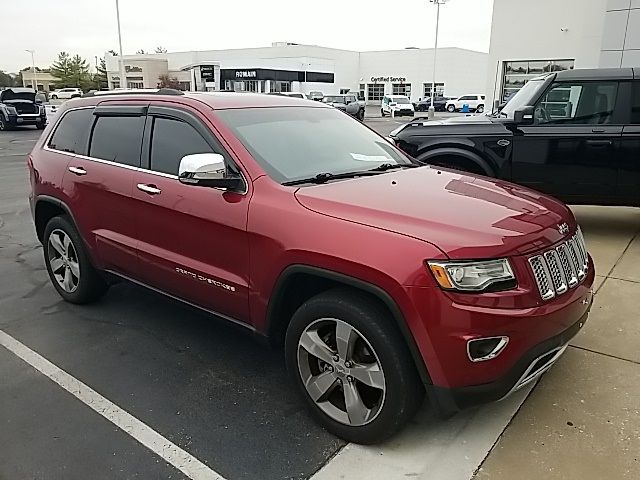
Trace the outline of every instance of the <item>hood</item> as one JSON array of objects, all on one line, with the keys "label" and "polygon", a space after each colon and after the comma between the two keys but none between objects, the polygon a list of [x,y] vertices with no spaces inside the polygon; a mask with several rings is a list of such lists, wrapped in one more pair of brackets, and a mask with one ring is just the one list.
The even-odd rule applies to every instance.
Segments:
[{"label": "hood", "polygon": [[347,105],[343,103],[339,103],[327,102],[326,104],[331,106],[342,110],[346,109]]},{"label": "hood", "polygon": [[558,225],[567,222],[572,233],[576,229],[575,219],[566,206],[550,197],[514,184],[471,175],[456,173],[426,166],[373,176],[301,188],[295,194],[300,204],[314,212],[406,235],[434,244],[452,259],[469,259],[496,258],[531,253],[557,243],[566,236],[559,233]]},{"label": "hood", "polygon": [[11,101],[26,101],[30,102],[35,103],[36,91],[30,88],[9,88],[4,90],[0,91],[0,102]]},{"label": "hood", "polygon": [[391,107],[391,108],[396,109],[413,109],[414,107],[412,103],[403,104],[399,104],[399,103],[392,106]]},{"label": "hood", "polygon": [[467,125],[471,124],[475,125],[482,124],[493,124],[494,122],[492,118],[487,115],[469,115],[467,116],[460,116],[443,119],[434,120],[427,122],[426,121],[424,126],[447,125]]}]

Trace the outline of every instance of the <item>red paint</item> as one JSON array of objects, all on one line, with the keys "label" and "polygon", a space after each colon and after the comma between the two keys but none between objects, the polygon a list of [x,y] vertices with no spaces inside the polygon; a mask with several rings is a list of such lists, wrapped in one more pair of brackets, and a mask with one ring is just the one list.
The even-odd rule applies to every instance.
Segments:
[{"label": "red paint", "polygon": [[[101,103],[145,103],[178,107],[194,113],[218,138],[238,164],[248,182],[248,193],[240,194],[183,185],[177,179],[108,165],[42,148],[52,127],[48,127],[29,159],[33,197],[54,196],[69,207],[97,267],[114,270],[179,297],[234,318],[266,334],[268,304],[280,274],[290,265],[301,264],[322,268],[367,282],[385,291],[397,304],[414,338],[435,386],[457,387],[487,383],[502,377],[527,350],[573,325],[589,308],[582,301],[588,298],[595,274],[591,262],[588,277],[576,288],[552,301],[542,303],[526,258],[569,237],[558,232],[558,224],[567,222],[573,235],[577,224],[568,207],[539,193],[509,183],[422,167],[304,188],[282,186],[271,179],[214,113],[217,108],[299,105],[298,101],[287,97],[227,94],[190,94],[175,97],[137,96],[133,99],[98,97],[69,101],[63,109]],[[424,264],[429,259],[476,259],[508,257],[519,282],[516,289],[499,293],[465,294],[441,291]],[[466,358],[466,340],[473,338],[508,334],[510,341],[504,352],[492,361],[474,364]],[[161,189],[163,195],[151,196],[136,189],[138,183],[152,184]],[[92,173],[79,178],[67,171],[68,166],[84,167]],[[311,101],[308,108],[328,108]]]}]

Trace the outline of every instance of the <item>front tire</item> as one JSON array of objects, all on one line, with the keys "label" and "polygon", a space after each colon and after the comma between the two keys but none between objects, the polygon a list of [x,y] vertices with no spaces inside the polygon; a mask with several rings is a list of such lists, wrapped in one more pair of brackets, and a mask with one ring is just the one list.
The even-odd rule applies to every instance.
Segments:
[{"label": "front tire", "polygon": [[75,227],[66,216],[58,216],[51,219],[46,225],[43,238],[44,259],[49,276],[54,287],[65,301],[77,304],[84,304],[92,302],[104,295],[108,288],[107,284],[90,262],[85,246]]},{"label": "front tire", "polygon": [[8,131],[13,129],[13,127],[7,122],[2,118],[0,118],[0,131]]},{"label": "front tire", "polygon": [[53,95],[52,94],[51,99],[57,100],[58,98],[58,96],[57,95]]},{"label": "front tire", "polygon": [[385,115],[384,109],[381,109],[381,115],[384,119]]},{"label": "front tire", "polygon": [[364,121],[365,117],[365,109],[360,109],[358,113],[357,117],[361,122]]},{"label": "front tire", "polygon": [[413,416],[421,404],[424,396],[424,390],[404,341],[385,308],[365,294],[347,289],[338,288],[318,295],[305,302],[294,315],[287,330],[285,348],[287,366],[292,379],[317,421],[332,433],[348,441],[363,444],[377,443],[388,438],[402,428]]},{"label": "front tire", "polygon": [[45,127],[46,126],[44,122],[40,122],[36,123],[36,128],[39,130],[43,130]]},{"label": "front tire", "polygon": [[456,109],[454,105],[450,105],[448,106],[447,107],[447,111],[450,113],[455,113]]}]

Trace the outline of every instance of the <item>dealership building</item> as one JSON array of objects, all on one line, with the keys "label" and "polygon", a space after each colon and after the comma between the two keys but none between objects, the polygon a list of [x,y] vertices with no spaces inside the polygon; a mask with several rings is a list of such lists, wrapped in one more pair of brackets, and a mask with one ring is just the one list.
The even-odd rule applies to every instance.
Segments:
[{"label": "dealership building", "polygon": [[[326,95],[349,91],[356,92],[370,104],[380,103],[384,95],[408,95],[414,102],[427,95],[431,88],[434,54],[433,49],[410,48],[398,50],[361,52],[289,43],[274,43],[271,47],[241,49],[196,51],[159,54],[124,55],[126,88],[157,88],[160,76],[169,76],[183,90],[209,91],[224,90],[256,92],[286,92],[293,91],[307,93],[318,91]],[[436,91],[452,96],[483,93],[486,77],[487,53],[457,48],[440,48],[437,53],[436,80]],[[109,88],[117,88],[121,86],[119,56],[106,56]]]},{"label": "dealership building", "polygon": [[486,87],[482,89],[487,93],[488,106],[503,102],[520,89],[529,79],[548,72],[577,68],[640,67],[640,0],[494,0],[491,42],[488,58]]}]

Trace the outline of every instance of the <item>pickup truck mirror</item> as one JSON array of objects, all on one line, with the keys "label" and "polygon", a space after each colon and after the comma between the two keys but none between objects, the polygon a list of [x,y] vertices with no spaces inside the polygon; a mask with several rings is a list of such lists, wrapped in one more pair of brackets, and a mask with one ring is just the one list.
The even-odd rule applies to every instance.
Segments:
[{"label": "pickup truck mirror", "polygon": [[534,118],[535,106],[526,106],[519,109],[515,110],[514,115],[514,123],[521,125],[532,125],[534,122]]},{"label": "pickup truck mirror", "polygon": [[217,188],[221,188],[229,190],[237,190],[242,187],[243,181],[240,175],[233,173],[228,173],[223,156],[219,154],[211,153],[202,153],[200,154],[193,154],[184,156],[181,160],[179,167],[179,181],[184,184]]}]

